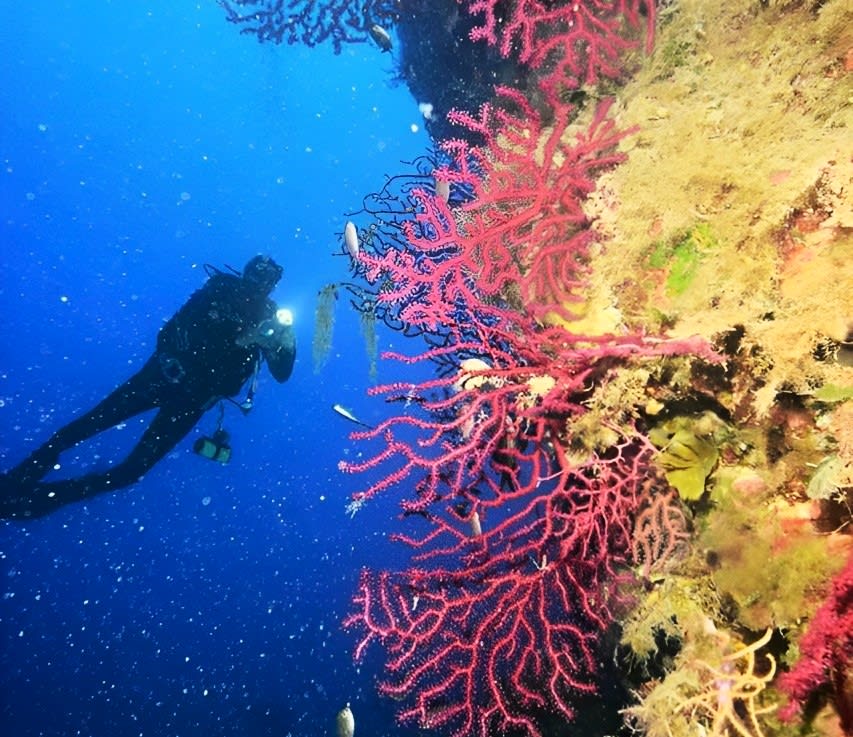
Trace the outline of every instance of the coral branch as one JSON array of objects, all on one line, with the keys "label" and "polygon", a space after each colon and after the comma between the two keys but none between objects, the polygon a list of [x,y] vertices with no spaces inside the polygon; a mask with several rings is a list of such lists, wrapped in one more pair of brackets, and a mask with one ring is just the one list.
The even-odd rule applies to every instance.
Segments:
[{"label": "coral branch", "polygon": [[793,669],[779,678],[779,688],[789,696],[789,701],[779,712],[782,719],[790,722],[797,718],[812,695],[821,687],[830,686],[845,734],[853,731],[853,707],[848,692],[853,660],[853,555],[851,555],[845,567],[833,580],[830,593],[810,622],[807,632],[800,641],[800,657]]},{"label": "coral branch", "polygon": [[593,84],[602,77],[616,77],[620,72],[621,55],[633,45],[627,37],[626,26],[635,28],[641,25],[641,17],[645,15],[646,48],[650,51],[654,35],[655,17],[655,2],[648,0],[575,0],[571,2],[545,3],[540,0],[518,0],[508,3],[497,0],[460,0],[471,14],[482,19],[482,24],[471,31],[470,38],[474,41],[483,41],[498,48],[503,58],[515,54],[521,62],[545,71],[542,86],[552,101],[557,99],[561,90],[577,88],[584,84]]},{"label": "coral branch", "polygon": [[642,577],[647,580],[651,572],[665,569],[667,565],[684,558],[689,550],[690,533],[688,520],[674,490],[670,490],[666,493],[653,496],[636,517],[632,541],[632,555],[634,563],[642,566]]},{"label": "coral branch", "polygon": [[571,719],[575,694],[596,691],[597,641],[612,620],[616,580],[630,546],[628,519],[638,504],[651,446],[625,439],[611,457],[595,459],[575,470],[558,450],[556,462],[562,469],[552,483],[539,483],[522,499],[513,489],[476,501],[476,508],[490,524],[476,537],[465,533],[467,522],[450,503],[430,510],[440,522],[423,539],[410,541],[419,551],[415,559],[430,563],[429,568],[413,568],[397,575],[363,573],[354,611],[344,624],[363,633],[355,651],[358,658],[373,640],[384,644],[390,657],[380,691],[396,698],[412,698],[400,716],[424,727],[447,726],[454,735],[490,735],[516,727],[535,737],[541,734],[536,712],[556,711]]},{"label": "coral branch", "polygon": [[484,104],[477,118],[455,111],[449,116],[459,124],[482,133],[488,142],[479,148],[457,139],[442,146],[453,162],[435,172],[455,192],[466,192],[465,202],[454,206],[420,187],[411,193],[415,218],[402,223],[400,236],[405,246],[363,250],[359,257],[361,275],[370,283],[379,285],[378,301],[384,305],[397,305],[399,320],[435,332],[445,328],[458,338],[473,320],[482,323],[505,323],[509,314],[495,307],[515,295],[532,317],[539,319],[552,312],[573,320],[572,304],[581,301],[588,268],[589,247],[595,238],[580,204],[594,189],[594,176],[623,159],[613,148],[627,132],[617,130],[607,116],[608,104],[601,105],[587,130],[570,135],[567,131],[571,105],[558,105],[552,125],[547,128],[522,95],[511,89],[499,87],[495,89],[501,104]]},{"label": "coral branch", "polygon": [[[548,130],[520,93],[498,87],[503,106],[485,105],[476,117],[454,112],[455,121],[479,132],[487,143],[482,148],[451,140],[444,149],[454,160],[435,175],[451,185],[447,199],[418,186],[410,191],[414,217],[397,219],[407,208],[390,196],[378,237],[364,243],[355,267],[393,318],[434,338],[430,349],[416,356],[395,356],[405,363],[434,362],[442,369],[439,378],[416,384],[396,383],[371,390],[390,402],[405,401],[405,411],[352,436],[379,447],[355,463],[341,462],[343,472],[376,472],[379,481],[353,496],[350,513],[390,487],[404,484],[414,491],[401,504],[409,529],[392,537],[410,547],[416,567],[397,573],[364,574],[348,627],[361,631],[356,656],[377,641],[389,652],[382,692],[407,701],[400,715],[423,726],[446,726],[455,737],[518,730],[535,737],[541,734],[543,713],[555,712],[572,719],[574,693],[595,691],[600,638],[613,622],[619,582],[627,576],[638,511],[652,504],[647,495],[653,445],[631,428],[608,428],[610,448],[591,443],[576,431],[590,395],[626,363],[691,352],[714,361],[715,357],[704,342],[631,334],[572,333],[572,304],[585,298],[591,236],[580,203],[594,187],[594,174],[621,159],[612,149],[620,137],[602,106],[586,131],[567,134],[570,106],[560,105]],[[672,515],[654,518],[667,529],[648,541],[648,565],[681,542]]]},{"label": "coral branch", "polygon": [[392,0],[299,0],[218,0],[219,5],[226,11],[226,20],[240,27],[240,33],[256,36],[259,42],[302,44],[312,47],[331,40],[335,54],[340,54],[344,43],[358,43],[367,41],[370,27],[375,23],[381,24],[393,21],[397,16],[396,2]]},{"label": "coral branch", "polygon": [[[578,431],[590,397],[624,365],[687,352],[717,360],[703,340],[574,330],[579,304],[587,301],[593,235],[582,205],[600,172],[622,160],[615,147],[624,134],[607,118],[608,104],[600,105],[587,129],[569,130],[572,107],[556,97],[548,127],[521,93],[499,86],[495,103],[482,106],[477,115],[453,111],[451,119],[486,142],[481,147],[456,139],[441,146],[447,162],[432,173],[436,186],[395,187],[391,181],[373,201],[378,223],[362,241],[353,269],[368,285],[387,323],[428,337],[429,349],[415,356],[385,355],[408,364],[434,362],[439,377],[419,383],[396,382],[371,391],[389,402],[404,402],[404,411],[353,437],[373,446],[358,462],[341,462],[344,472],[373,472],[378,480],[353,496],[350,512],[397,484],[411,489],[401,506],[407,528],[392,536],[410,549],[414,566],[401,572],[364,573],[347,626],[360,632],[356,658],[376,641],[389,653],[380,690],[404,702],[399,715],[422,726],[444,726],[455,737],[513,731],[539,737],[547,712],[573,719],[575,694],[596,691],[602,637],[615,618],[621,584],[634,557],[650,567],[682,542],[673,514],[654,508],[652,520],[662,528],[655,535],[636,520],[639,510],[652,507],[648,483],[653,446],[631,426],[602,428],[607,441],[591,440]],[[538,44],[541,28],[528,29]],[[605,4],[624,11],[636,5]]]}]

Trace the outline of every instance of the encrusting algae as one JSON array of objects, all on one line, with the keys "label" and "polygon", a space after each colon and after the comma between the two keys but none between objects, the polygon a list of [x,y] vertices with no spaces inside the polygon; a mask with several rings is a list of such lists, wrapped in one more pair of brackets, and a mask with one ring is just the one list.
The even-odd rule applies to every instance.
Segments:
[{"label": "encrusting algae", "polygon": [[601,177],[586,209],[602,237],[591,264],[592,294],[608,295],[607,323],[617,317],[624,329],[706,338],[725,359],[718,366],[701,365],[681,356],[630,369],[590,397],[584,422],[593,436],[605,417],[641,423],[659,450],[656,464],[667,485],[679,492],[688,545],[656,566],[635,559],[642,587],[622,622],[621,642],[637,702],[625,711],[627,724],[651,737],[696,736],[844,735],[845,704],[853,703],[853,672],[826,675],[836,686],[818,691],[799,724],[782,724],[775,712],[789,698],[776,689],[779,674],[797,663],[799,641],[853,549],[853,136],[853,7],[848,0],[788,2],[682,0],[661,9],[655,51],[618,92],[614,113],[621,127],[639,129],[620,144],[628,160]]}]

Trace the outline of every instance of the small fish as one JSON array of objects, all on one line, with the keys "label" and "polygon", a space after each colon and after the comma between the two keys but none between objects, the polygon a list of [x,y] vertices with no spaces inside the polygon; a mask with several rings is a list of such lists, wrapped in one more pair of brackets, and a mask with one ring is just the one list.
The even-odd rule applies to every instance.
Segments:
[{"label": "small fish", "polygon": [[348,410],[339,404],[334,404],[332,408],[334,412],[351,422],[372,430],[372,426],[358,419]]},{"label": "small fish", "polygon": [[450,189],[450,182],[446,180],[436,178],[434,179],[435,189],[435,196],[445,203],[449,203]]},{"label": "small fish", "polygon": [[377,24],[373,24],[369,30],[370,35],[373,40],[382,51],[383,53],[391,51],[392,45],[391,37],[386,30]]},{"label": "small fish", "polygon": [[482,535],[482,526],[480,518],[478,513],[475,509],[471,515],[469,519],[470,526],[471,530],[471,537],[477,537]]},{"label": "small fish", "polygon": [[346,224],[344,231],[344,243],[346,250],[353,260],[358,260],[359,252],[360,251],[358,233],[355,225],[349,220]]},{"label": "small fish", "polygon": [[338,712],[336,719],[336,731],[338,737],[353,737],[355,728],[355,723],[353,713],[348,702],[345,707]]}]

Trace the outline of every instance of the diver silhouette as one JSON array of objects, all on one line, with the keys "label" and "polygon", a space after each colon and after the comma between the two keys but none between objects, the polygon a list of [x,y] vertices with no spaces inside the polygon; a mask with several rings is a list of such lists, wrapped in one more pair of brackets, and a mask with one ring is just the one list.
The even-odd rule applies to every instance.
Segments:
[{"label": "diver silhouette", "polygon": [[[253,257],[238,276],[207,266],[209,279],[158,332],[156,350],[143,367],[90,411],[68,423],[15,468],[0,477],[0,517],[22,519],[43,516],[64,505],[133,484],[167,454],[217,402],[234,397],[251,378],[253,382],[242,408],[249,411],[259,366],[265,361],[273,378],[281,384],[290,377],[295,359],[295,337],[288,311],[279,311],[269,296],[283,274],[283,269],[269,256]],[[103,471],[65,480],[41,481],[58,464],[61,453],[131,417],[156,408],[157,412],[135,447],[124,460]],[[221,423],[214,438],[222,437]]]}]

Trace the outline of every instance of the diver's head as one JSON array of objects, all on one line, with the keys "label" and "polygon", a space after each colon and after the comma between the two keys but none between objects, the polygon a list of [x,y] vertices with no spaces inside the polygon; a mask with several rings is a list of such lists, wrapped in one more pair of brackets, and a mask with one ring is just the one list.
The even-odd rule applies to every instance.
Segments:
[{"label": "diver's head", "polygon": [[248,284],[265,294],[269,294],[275,288],[283,273],[283,268],[274,261],[270,256],[258,255],[249,260],[243,270],[242,277]]}]

